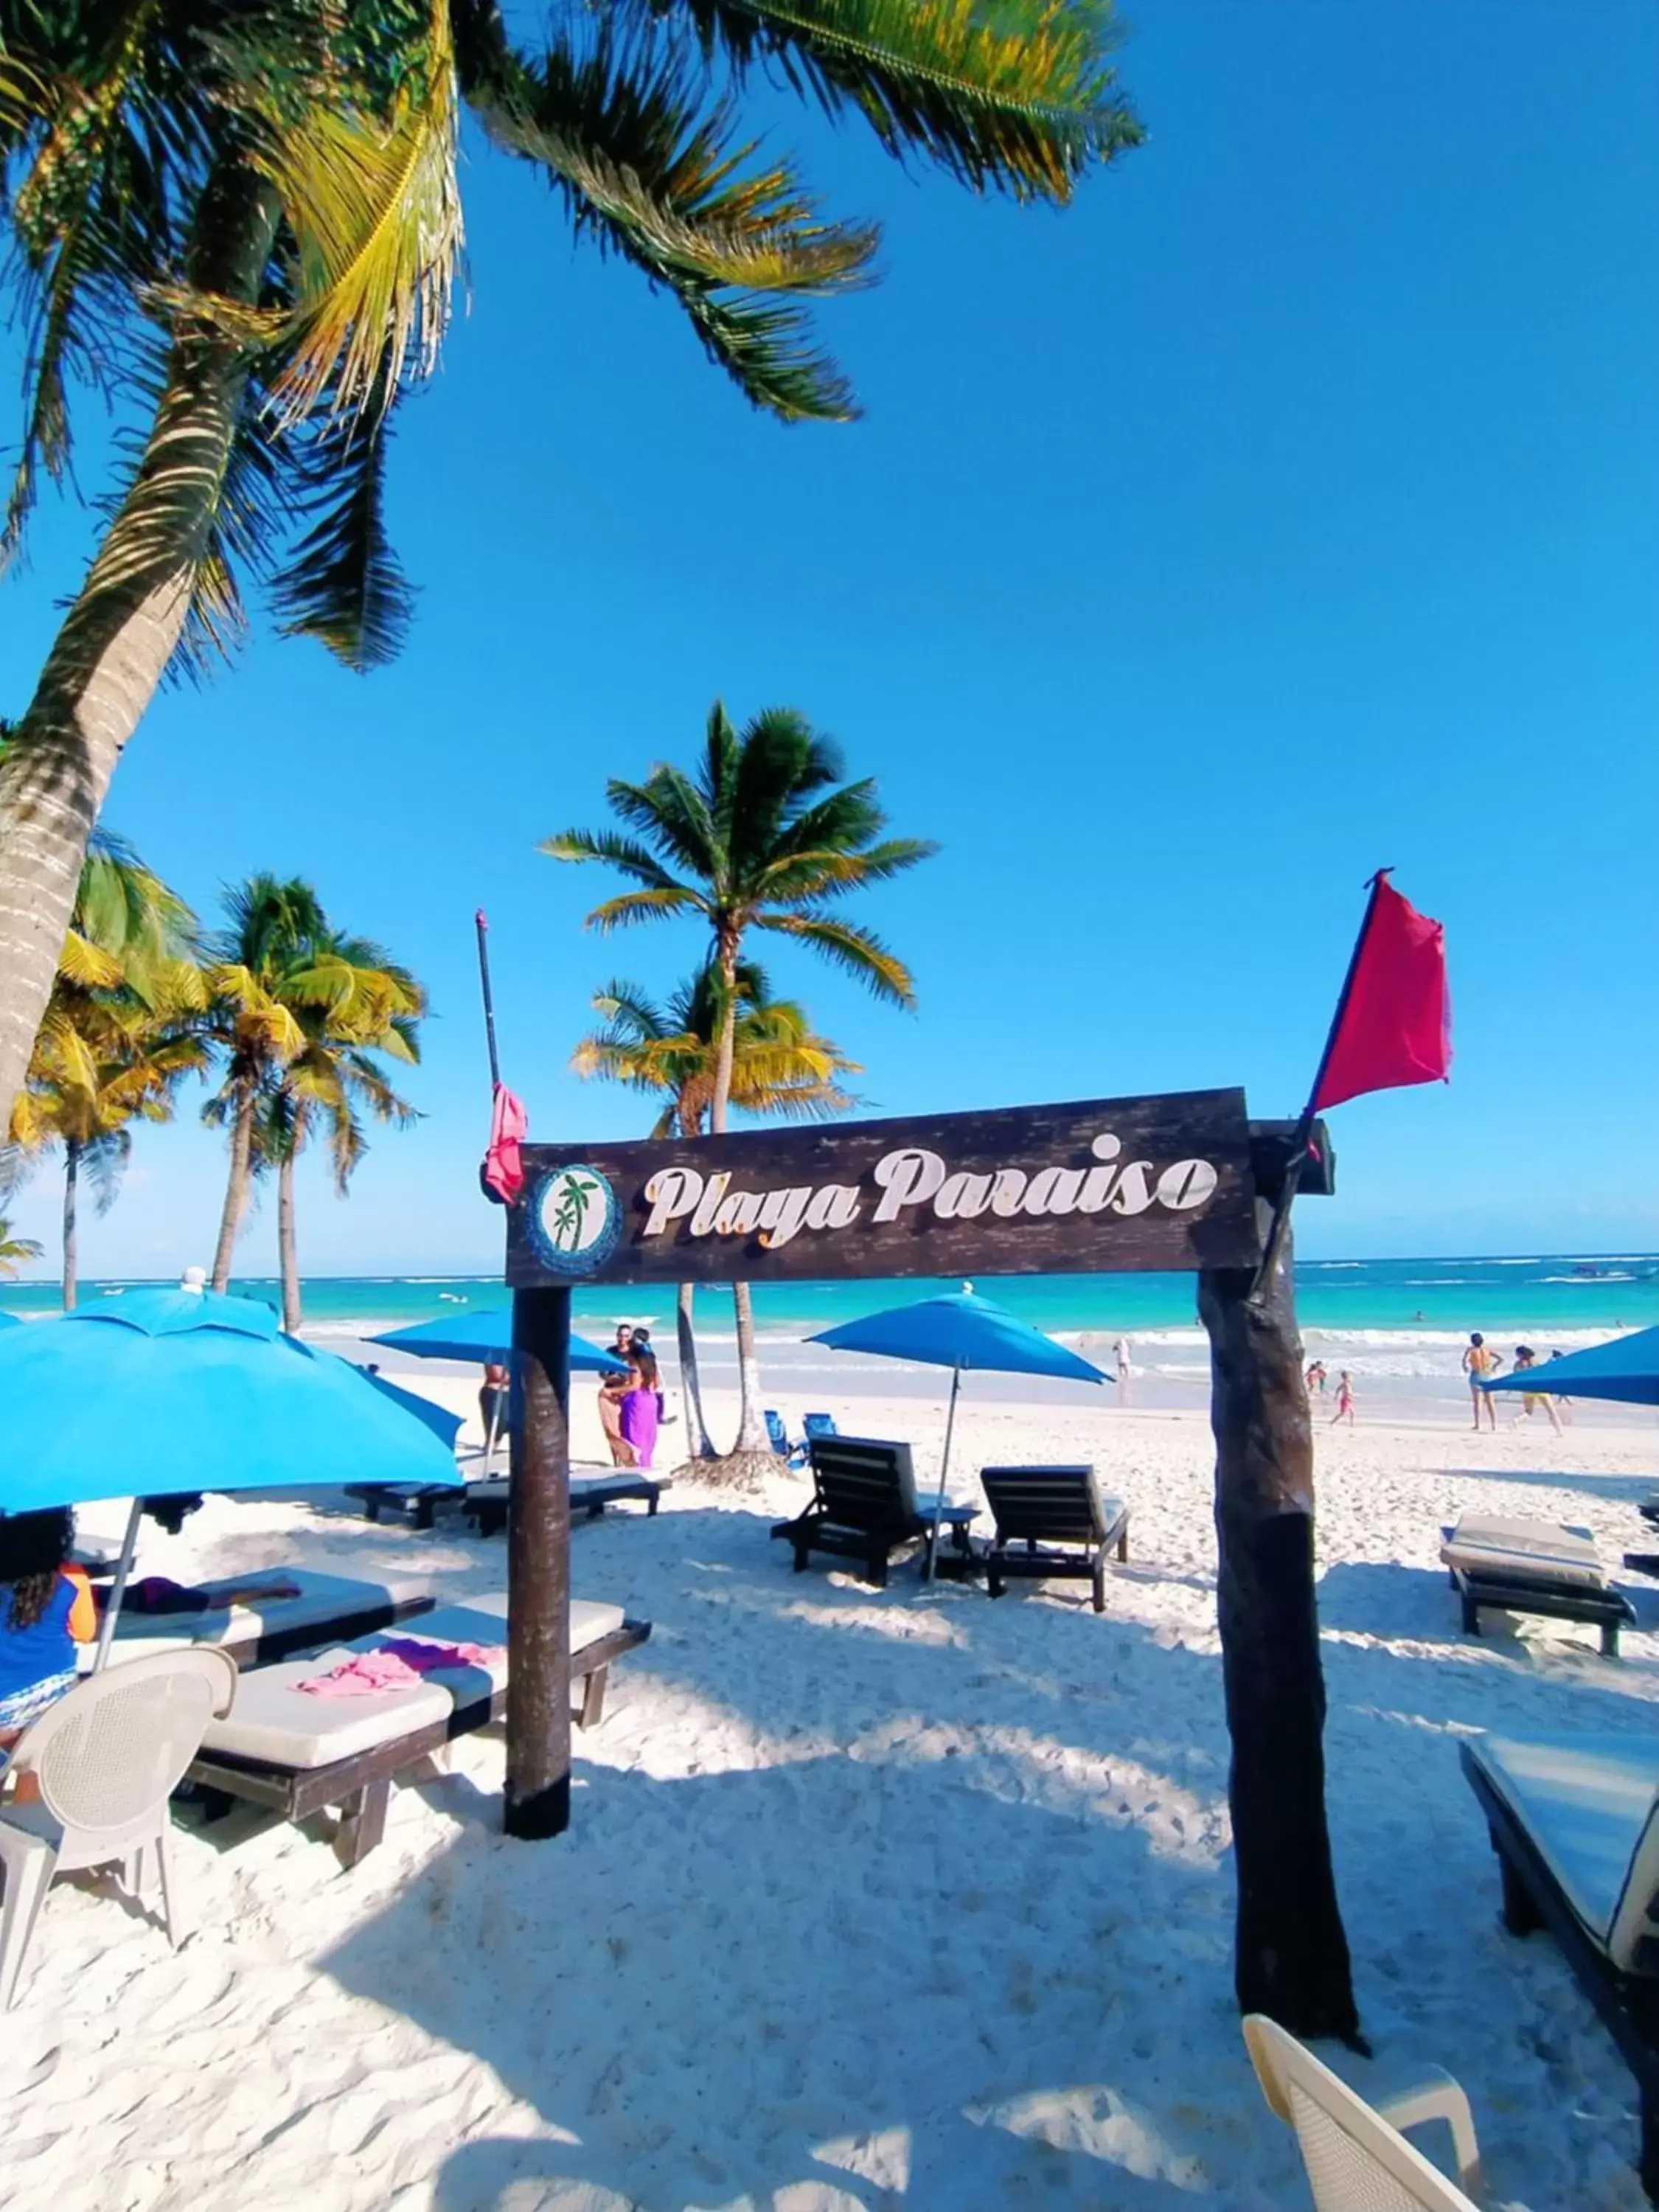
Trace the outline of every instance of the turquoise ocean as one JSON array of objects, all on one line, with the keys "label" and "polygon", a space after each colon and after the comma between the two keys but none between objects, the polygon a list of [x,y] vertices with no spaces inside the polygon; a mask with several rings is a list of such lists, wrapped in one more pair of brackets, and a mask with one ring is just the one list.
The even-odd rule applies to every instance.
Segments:
[{"label": "turquoise ocean", "polygon": [[[1370,1371],[1402,1376],[1445,1371],[1449,1348],[1479,1328],[1500,1341],[1532,1340],[1543,1353],[1595,1340],[1613,1332],[1659,1324],[1659,1254],[1641,1253],[1298,1262],[1297,1273],[1298,1316],[1314,1349],[1324,1340],[1351,1350]],[[982,1287],[1045,1331],[1073,1336],[1129,1336],[1148,1364],[1184,1370],[1199,1349],[1193,1278],[1178,1274],[1006,1277]],[[307,1334],[352,1338],[506,1299],[496,1277],[436,1274],[308,1278],[302,1287]],[[760,1286],[754,1292],[757,1322],[763,1336],[796,1341],[823,1328],[945,1286],[910,1279]],[[574,1325],[586,1334],[607,1334],[619,1319],[647,1324],[672,1340],[673,1297],[666,1285],[577,1290]],[[0,1308],[24,1316],[57,1310],[55,1285],[33,1283],[0,1285]],[[730,1327],[719,1289],[699,1292],[699,1334],[716,1345]],[[277,1284],[269,1276],[237,1279],[236,1291],[276,1304]],[[133,1282],[86,1281],[82,1302],[121,1296]]]}]

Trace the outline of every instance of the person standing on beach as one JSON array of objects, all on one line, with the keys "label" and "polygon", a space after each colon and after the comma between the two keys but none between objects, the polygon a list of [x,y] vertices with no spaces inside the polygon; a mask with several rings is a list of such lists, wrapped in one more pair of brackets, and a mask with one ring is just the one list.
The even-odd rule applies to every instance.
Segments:
[{"label": "person standing on beach", "polygon": [[1481,1413],[1484,1407],[1492,1432],[1496,1433],[1496,1411],[1487,1391],[1482,1388],[1483,1378],[1495,1376],[1502,1364],[1498,1356],[1486,1346],[1481,1332],[1473,1332],[1461,1363],[1469,1382],[1473,1402],[1474,1428],[1478,1433],[1481,1426]]},{"label": "person standing on beach", "polygon": [[1309,1365],[1304,1376],[1304,1388],[1310,1397],[1316,1392],[1322,1397],[1325,1394],[1327,1384],[1327,1369],[1322,1360],[1316,1360]]},{"label": "person standing on beach", "polygon": [[[1522,1395],[1522,1416],[1529,1419],[1541,1405],[1553,1429],[1559,1434],[1561,1430],[1561,1423],[1552,1398],[1547,1394],[1524,1391]],[[1513,1370],[1519,1373],[1535,1369],[1537,1363],[1536,1352],[1530,1346],[1523,1345],[1516,1346]]]},{"label": "person standing on beach", "polygon": [[[633,1463],[630,1450],[623,1437],[620,1419],[623,1396],[632,1386],[631,1374],[611,1370],[602,1373],[599,1388],[599,1409],[602,1428],[614,1467],[628,1467]],[[630,1325],[625,1322],[618,1324],[611,1350],[613,1357],[625,1364],[629,1361],[632,1336]]]},{"label": "person standing on beach", "polygon": [[641,1343],[636,1335],[629,1352],[631,1372],[620,1400],[620,1431],[624,1447],[631,1452],[631,1463],[643,1470],[651,1470],[659,1423],[659,1373],[657,1363],[647,1343]]},{"label": "person standing on beach", "polygon": [[1351,1429],[1355,1424],[1355,1400],[1352,1376],[1348,1370],[1340,1370],[1338,1378],[1336,1407],[1331,1421],[1334,1425],[1346,1419]]},{"label": "person standing on beach", "polygon": [[1132,1372],[1128,1340],[1121,1337],[1114,1346],[1115,1380],[1118,1390],[1118,1403],[1127,1404]]},{"label": "person standing on beach", "polygon": [[492,1454],[495,1443],[506,1427],[508,1416],[508,1369],[498,1361],[485,1364],[483,1383],[479,1392],[479,1407],[485,1442],[486,1457]]}]

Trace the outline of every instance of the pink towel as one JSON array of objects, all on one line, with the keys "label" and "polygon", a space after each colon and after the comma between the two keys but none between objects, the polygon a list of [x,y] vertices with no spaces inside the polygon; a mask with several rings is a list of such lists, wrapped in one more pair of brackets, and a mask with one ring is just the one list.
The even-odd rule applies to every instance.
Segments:
[{"label": "pink towel", "polygon": [[296,1687],[307,1693],[329,1698],[363,1697],[415,1686],[426,1674],[443,1669],[471,1667],[488,1668],[502,1662],[506,1656],[505,1647],[396,1638],[355,1657],[326,1674],[301,1682]]}]

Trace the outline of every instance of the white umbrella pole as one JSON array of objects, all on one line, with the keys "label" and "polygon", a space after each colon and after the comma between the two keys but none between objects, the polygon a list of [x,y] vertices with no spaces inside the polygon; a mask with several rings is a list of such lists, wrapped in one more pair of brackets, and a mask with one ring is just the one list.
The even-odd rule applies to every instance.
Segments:
[{"label": "white umbrella pole", "polygon": [[100,1673],[107,1662],[115,1626],[134,1559],[143,1500],[136,1497],[132,1503],[117,1570],[103,1614],[92,1672]]},{"label": "white umbrella pole", "polygon": [[925,1580],[931,1583],[934,1579],[940,1520],[945,1504],[955,1414],[961,1374],[961,1368],[953,1368],[951,1388],[947,1413],[947,1421],[938,1492],[929,1541]]}]

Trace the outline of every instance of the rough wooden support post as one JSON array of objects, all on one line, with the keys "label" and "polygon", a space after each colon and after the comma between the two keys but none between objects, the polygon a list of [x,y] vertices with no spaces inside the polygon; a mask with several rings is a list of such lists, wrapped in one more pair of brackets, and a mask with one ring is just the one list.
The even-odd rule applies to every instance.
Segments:
[{"label": "rough wooden support post", "polygon": [[571,1735],[569,1633],[568,1374],[570,1291],[563,1286],[515,1291],[508,1526],[508,1645],[505,1831],[512,1836],[530,1840],[558,1835],[569,1826]]},{"label": "rough wooden support post", "polygon": [[[1211,1346],[1218,1550],[1218,1608],[1226,1710],[1232,1748],[1229,1787],[1237,1888],[1235,1970],[1240,2009],[1267,2014],[1296,2034],[1358,2039],[1349,1951],[1336,1897],[1325,1809],[1322,1732],[1326,1711],[1314,1579],[1312,1440],[1292,1290],[1292,1253],[1288,1236],[1273,1276],[1254,1300],[1249,1269],[1202,1272],[1198,1301]],[[1259,1206],[1265,1237],[1271,1209]]]}]

